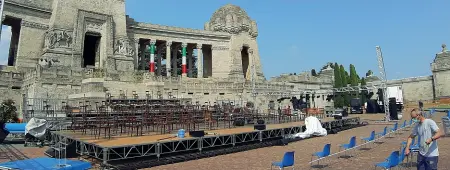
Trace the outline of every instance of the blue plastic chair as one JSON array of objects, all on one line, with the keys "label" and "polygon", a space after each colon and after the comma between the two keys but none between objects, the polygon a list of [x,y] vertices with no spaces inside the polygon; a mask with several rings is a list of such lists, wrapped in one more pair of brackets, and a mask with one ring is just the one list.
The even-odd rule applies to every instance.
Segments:
[{"label": "blue plastic chair", "polygon": [[450,119],[450,110],[448,110],[447,114],[447,118],[448,116]]},{"label": "blue plastic chair", "polygon": [[271,165],[271,170],[275,165],[275,167],[279,167],[279,169],[284,169],[286,167],[290,167],[291,165],[294,170],[294,151],[290,151],[292,152],[287,152],[285,153],[281,162],[273,162]]},{"label": "blue plastic chair", "polygon": [[375,140],[375,131],[372,131],[369,137],[363,138],[360,139],[364,142],[370,142],[374,140]]},{"label": "blue plastic chair", "polygon": [[387,125],[382,132],[376,134],[377,137],[378,135],[378,138],[386,135],[387,133]]},{"label": "blue plastic chair", "polygon": [[392,132],[396,133],[398,129],[398,122],[395,123],[393,128],[390,128],[390,132]]},{"label": "blue plastic chair", "polygon": [[[314,156],[317,156],[319,159],[325,157],[329,156],[331,152],[331,144],[327,144],[325,145],[324,146],[323,151],[314,153],[313,155],[312,153],[311,162],[312,162]],[[317,165],[321,164],[320,163],[320,160],[318,160],[318,164]]]},{"label": "blue plastic chair", "polygon": [[[341,144],[339,148],[339,153],[341,150],[342,147],[344,150],[350,149],[356,146],[356,136],[352,136],[350,139],[350,142],[347,144]],[[350,154],[349,156],[351,156]]]},{"label": "blue plastic chair", "polygon": [[392,152],[388,158],[387,158],[385,162],[378,163],[374,166],[376,167],[374,168],[381,167],[385,169],[389,169],[394,167],[398,165],[399,163],[399,151],[396,151]]},{"label": "blue plastic chair", "polygon": [[413,125],[413,121],[414,120],[410,119],[409,124],[409,126]]},{"label": "blue plastic chair", "polygon": [[[401,150],[399,157],[399,164],[401,164],[407,156],[405,154],[406,146],[404,147],[402,147]],[[408,160],[407,162],[409,162]]]},{"label": "blue plastic chair", "polygon": [[403,129],[407,127],[407,121],[405,119],[401,127],[399,128]]},{"label": "blue plastic chair", "polygon": [[[406,147],[407,141],[404,141],[401,143],[401,147],[405,147],[404,146]],[[410,147],[415,146],[415,137],[414,139],[413,137],[412,142],[410,146]]]}]

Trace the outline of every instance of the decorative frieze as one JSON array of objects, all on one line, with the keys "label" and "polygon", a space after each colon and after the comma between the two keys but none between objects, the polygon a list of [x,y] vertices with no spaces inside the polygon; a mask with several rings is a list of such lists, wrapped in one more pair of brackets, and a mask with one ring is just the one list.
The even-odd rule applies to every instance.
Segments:
[{"label": "decorative frieze", "polygon": [[129,56],[133,56],[135,53],[133,46],[131,46],[129,40],[126,38],[121,38],[123,39],[118,39],[115,41],[114,48],[114,54]]},{"label": "decorative frieze", "polygon": [[46,49],[63,48],[71,48],[73,43],[73,38],[72,31],[60,30],[50,30],[45,33],[45,47]]},{"label": "decorative frieze", "polygon": [[39,29],[46,30],[50,27],[46,24],[43,24],[29,21],[23,20],[22,19],[21,26],[24,27],[34,28]]},{"label": "decorative frieze", "polygon": [[103,23],[93,22],[91,22],[87,21],[86,24],[86,30],[90,32],[92,32],[101,33],[103,28]]},{"label": "decorative frieze", "polygon": [[213,50],[223,51],[224,50],[229,50],[229,47],[227,46],[213,46],[212,49]]}]

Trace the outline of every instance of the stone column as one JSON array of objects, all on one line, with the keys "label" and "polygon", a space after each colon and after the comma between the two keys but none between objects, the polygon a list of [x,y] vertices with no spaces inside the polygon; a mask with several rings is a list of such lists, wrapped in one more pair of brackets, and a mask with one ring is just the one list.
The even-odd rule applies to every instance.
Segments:
[{"label": "stone column", "polygon": [[149,67],[149,71],[153,76],[154,74],[155,67],[154,63],[154,59],[155,47],[156,40],[151,40],[149,49],[150,51],[150,58]]},{"label": "stone column", "polygon": [[166,77],[171,77],[171,71],[170,73],[171,67],[171,48],[172,42],[168,41],[167,43],[166,41]]},{"label": "stone column", "polygon": [[186,77],[187,75],[186,59],[186,53],[187,43],[182,43],[182,77]]},{"label": "stone column", "polygon": [[192,78],[193,77],[192,73],[193,75],[193,49],[192,47],[187,50],[189,50],[187,56],[188,54],[187,58],[188,62],[188,77]]},{"label": "stone column", "polygon": [[135,38],[134,41],[135,49],[134,68],[136,70],[138,70],[139,66],[139,44],[140,46],[139,42],[139,38]]},{"label": "stone column", "polygon": [[198,73],[197,78],[203,78],[203,57],[202,48],[202,44],[197,44],[196,49],[197,47],[197,75]]}]

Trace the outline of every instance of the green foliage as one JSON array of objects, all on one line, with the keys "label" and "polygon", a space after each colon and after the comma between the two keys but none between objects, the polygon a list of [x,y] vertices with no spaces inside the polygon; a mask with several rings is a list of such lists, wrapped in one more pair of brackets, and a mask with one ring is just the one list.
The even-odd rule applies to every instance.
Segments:
[{"label": "green foliage", "polygon": [[[344,87],[348,85],[353,86],[357,86],[360,82],[362,87],[366,84],[365,79],[360,79],[360,77],[357,73],[355,66],[351,64],[350,63],[349,72],[346,71],[343,65],[339,65],[338,63],[334,63],[333,67],[331,68],[336,68],[338,69],[334,69],[334,86],[335,88],[339,88]],[[361,99],[364,103],[366,100],[365,95],[359,96],[363,93],[366,95],[367,91],[362,91],[364,92],[351,92],[339,93],[335,94],[334,101],[335,108],[336,107],[349,106],[350,104],[350,99],[355,98],[356,98],[360,97]],[[370,70],[366,73],[369,74],[373,74],[371,70]]]},{"label": "green foliage", "polygon": [[[353,86],[358,86],[359,80],[359,76],[357,74],[355,66],[352,64],[350,64],[350,85]],[[359,93],[358,91],[351,93],[352,97],[353,98],[357,98]]]},{"label": "green foliage", "polygon": [[[364,104],[367,100],[366,96],[368,93],[368,91],[364,90],[362,91],[361,92],[361,102]],[[361,87],[366,85],[366,82],[364,76],[361,80]]]},{"label": "green foliage", "polygon": [[[340,69],[334,69],[334,87],[337,88],[341,88],[342,86],[342,82],[341,78]],[[339,94],[335,94],[335,96],[333,100],[334,100],[334,106],[337,107],[342,107],[342,98]],[[339,66],[336,62],[334,65],[334,68],[339,68]]]},{"label": "green foliage", "polygon": [[13,101],[14,100],[8,99],[1,103],[0,110],[0,121],[5,122],[16,122],[18,121],[17,110],[16,106],[14,104],[16,103]]},{"label": "green foliage", "polygon": [[[346,87],[348,85],[348,81],[347,77],[350,77],[346,74],[348,74],[345,70],[344,66],[342,65],[340,65],[339,70],[341,71],[339,71],[341,75],[341,81],[342,87]],[[349,97],[348,93],[343,93],[339,95],[343,96],[342,97],[342,106],[348,106],[350,102],[349,101]]]},{"label": "green foliage", "polygon": [[318,74],[317,74],[315,69],[312,69],[311,71],[311,75],[314,76],[318,76]]},{"label": "green foliage", "polygon": [[367,74],[366,72],[366,77],[373,75],[373,74],[372,70],[368,70]]}]

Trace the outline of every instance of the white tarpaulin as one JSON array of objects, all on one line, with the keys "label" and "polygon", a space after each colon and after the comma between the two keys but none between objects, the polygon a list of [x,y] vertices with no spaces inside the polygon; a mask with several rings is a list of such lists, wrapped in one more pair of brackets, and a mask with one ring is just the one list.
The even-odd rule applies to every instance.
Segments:
[{"label": "white tarpaulin", "polygon": [[25,134],[29,133],[31,135],[39,139],[43,138],[46,132],[47,126],[47,121],[44,119],[31,118],[29,122],[27,124],[25,128]]},{"label": "white tarpaulin", "polygon": [[326,136],[327,134],[327,130],[322,127],[321,123],[318,118],[311,116],[309,118],[308,116],[305,120],[306,131],[304,132],[298,133],[293,135],[292,137],[295,138],[308,138],[312,136]]}]

